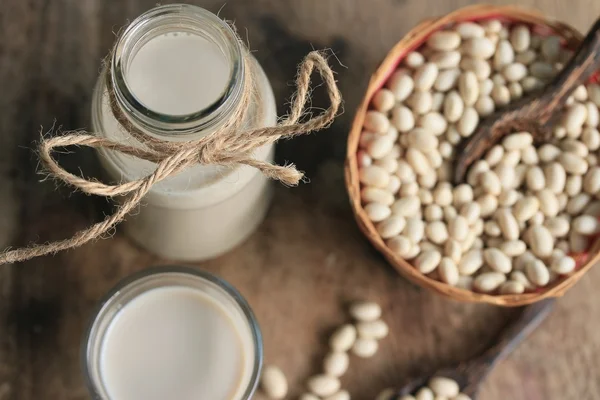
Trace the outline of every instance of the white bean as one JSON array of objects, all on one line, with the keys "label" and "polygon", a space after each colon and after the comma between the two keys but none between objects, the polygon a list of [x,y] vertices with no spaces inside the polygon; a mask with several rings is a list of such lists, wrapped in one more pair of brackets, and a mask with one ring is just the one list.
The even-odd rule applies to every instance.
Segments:
[{"label": "white bean", "polygon": [[499,288],[506,280],[505,274],[497,272],[486,272],[477,276],[473,282],[474,288],[482,292],[491,292]]},{"label": "white bean", "polygon": [[378,343],[375,339],[358,338],[354,344],[352,348],[353,354],[359,357],[364,358],[368,358],[374,356],[378,349]]},{"label": "white bean", "polygon": [[588,127],[583,130],[581,137],[582,142],[592,151],[598,150],[600,147],[600,132],[595,128]]},{"label": "white bean", "polygon": [[407,161],[414,171],[419,175],[425,175],[429,173],[432,169],[430,164],[428,160],[422,152],[415,148],[409,148],[406,152],[405,156]]},{"label": "white bean", "polygon": [[526,176],[527,185],[528,189],[534,191],[538,191],[544,188],[546,184],[545,180],[545,176],[541,168],[537,166],[533,166],[528,169]]},{"label": "white bean", "polygon": [[542,41],[541,50],[542,55],[549,61],[555,61],[559,58],[562,48],[561,42],[561,38],[557,36],[548,36]]},{"label": "white bean", "polygon": [[412,51],[407,54],[403,61],[405,65],[413,69],[414,69],[424,64],[425,60],[424,56],[422,54],[417,51]]},{"label": "white bean", "polygon": [[569,234],[569,240],[570,250],[575,253],[579,253],[583,252],[587,250],[589,244],[588,237],[575,232],[575,230],[571,230]]},{"label": "white bean", "polygon": [[539,160],[536,148],[533,146],[529,146],[524,148],[521,150],[521,160],[524,164],[531,165],[538,164]]},{"label": "white bean", "polygon": [[381,316],[382,311],[380,306],[377,303],[369,301],[361,301],[351,304],[349,309],[349,313],[355,320],[363,322],[366,321],[373,321],[379,319]]},{"label": "white bean", "polygon": [[514,240],[508,241],[502,243],[499,248],[501,251],[509,257],[514,257],[519,256],[526,252],[527,247],[524,241],[518,240]]},{"label": "white bean", "polygon": [[448,257],[443,257],[437,269],[441,280],[449,285],[454,286],[458,283],[459,277],[459,272],[457,267],[455,261]]},{"label": "white bean", "polygon": [[585,121],[587,117],[587,109],[584,105],[580,103],[576,103],[567,109],[563,119],[563,125],[566,129],[569,134],[573,134],[576,132],[580,132]]},{"label": "white bean", "polygon": [[476,129],[479,122],[479,115],[475,109],[471,107],[466,107],[462,115],[457,124],[457,129],[461,136],[467,137],[474,133],[475,129]]},{"label": "white bean", "polygon": [[455,29],[460,35],[464,39],[468,39],[477,37],[481,37],[485,36],[485,32],[484,28],[480,25],[474,22],[463,22],[458,24]]},{"label": "white bean", "polygon": [[301,395],[298,400],[320,400],[319,398],[311,393],[305,393]]},{"label": "white bean", "polygon": [[402,235],[400,235],[387,241],[386,244],[392,251],[396,253],[401,257],[407,259],[411,257],[407,257],[411,254],[413,244],[409,238]]},{"label": "white bean", "polygon": [[528,49],[530,45],[531,39],[530,31],[528,26],[524,25],[517,25],[511,30],[510,35],[510,41],[513,47],[516,52],[522,52]]},{"label": "white bean", "polygon": [[340,381],[335,377],[329,376],[324,374],[322,375],[316,375],[309,378],[307,382],[307,386],[311,392],[318,396],[323,397],[330,396],[336,393],[340,389],[341,385]]},{"label": "white bean", "polygon": [[523,97],[524,90],[520,83],[516,82],[511,82],[508,86],[508,87],[510,94],[511,100],[514,100],[519,99]]},{"label": "white bean", "polygon": [[494,57],[493,63],[496,70],[500,70],[505,66],[513,63],[515,57],[514,50],[512,46],[508,40],[500,40],[497,45],[497,48]]},{"label": "white bean", "polygon": [[520,282],[512,280],[511,280],[504,283],[500,286],[499,293],[507,295],[508,294],[521,294],[525,292],[525,286]]},{"label": "white bean", "polygon": [[349,392],[345,390],[341,390],[336,393],[330,396],[325,397],[323,400],[350,400],[351,397],[350,396]]},{"label": "white bean", "polygon": [[394,197],[391,193],[384,189],[374,187],[364,186],[361,191],[361,200],[365,203],[376,202],[388,206],[392,205],[394,201]]},{"label": "white bean", "polygon": [[469,55],[474,58],[486,60],[490,58],[494,55],[495,51],[495,45],[489,38],[485,37],[476,37],[467,40],[463,43],[462,47],[465,53]]},{"label": "white bean", "polygon": [[473,71],[468,70],[461,75],[458,80],[458,84],[459,92],[465,105],[468,106],[472,106],[476,101],[479,95],[479,86],[476,75]]},{"label": "white bean", "polygon": [[556,162],[552,162],[544,167],[544,172],[547,188],[556,194],[562,193],[565,188],[567,177],[566,172],[564,168],[561,164]]},{"label": "white bean", "polygon": [[459,242],[453,239],[449,239],[446,243],[444,247],[444,256],[450,259],[456,264],[459,262],[462,256],[462,251],[461,246]]},{"label": "white bean", "polygon": [[525,196],[516,202],[515,207],[514,205],[513,213],[517,221],[526,221],[533,217],[539,209],[539,201],[536,197],[532,196]]},{"label": "white bean", "polygon": [[389,331],[388,325],[384,321],[380,320],[373,321],[365,322],[360,322],[356,324],[356,326],[359,337],[363,338],[380,340],[384,338],[388,335]]},{"label": "white bean", "polygon": [[262,389],[269,398],[274,399],[283,399],[287,395],[288,389],[288,385],[287,380],[285,376],[281,370],[277,367],[273,366],[265,366],[262,372],[260,383]]},{"label": "white bean", "polygon": [[466,237],[468,233],[469,229],[469,225],[467,219],[464,217],[459,215],[449,221],[448,229],[449,235],[453,238],[458,241],[463,241]]},{"label": "white bean", "polygon": [[[452,68],[454,69],[449,69],[439,72],[434,84],[434,88],[440,92],[445,92],[449,91],[456,86],[459,77],[461,73],[458,68]],[[440,102],[440,106],[444,96],[440,93],[441,97]]]},{"label": "white bean", "polygon": [[586,193],[580,193],[575,196],[571,198],[567,204],[566,210],[568,214],[574,216],[580,214],[586,206],[587,206],[591,199],[590,195]]},{"label": "white bean", "polygon": [[487,96],[491,95],[493,88],[494,82],[490,79],[486,79],[479,81],[478,85],[479,89],[479,97]]},{"label": "white bean", "polygon": [[558,213],[560,209],[560,205],[558,199],[554,193],[549,189],[541,189],[536,195],[539,201],[540,209],[546,217],[555,217]]},{"label": "white bean", "polygon": [[515,56],[515,61],[523,64],[528,66],[532,63],[537,59],[537,53],[533,50],[531,48],[520,53]]},{"label": "white bean", "polygon": [[378,111],[372,110],[368,110],[365,116],[364,123],[364,127],[368,130],[372,132],[380,134],[384,134],[389,130],[390,122],[386,115]]},{"label": "white bean", "polygon": [[463,275],[472,275],[482,267],[483,263],[483,256],[481,250],[472,250],[463,255],[458,265],[459,272]]},{"label": "white bean", "polygon": [[438,396],[449,398],[453,398],[459,394],[460,388],[457,382],[452,379],[440,376],[431,378],[428,383],[429,388]]},{"label": "white bean", "polygon": [[586,173],[588,168],[588,164],[586,160],[574,153],[570,152],[562,152],[559,157],[559,161],[566,171],[571,174],[578,175],[582,175]]},{"label": "white bean", "polygon": [[541,225],[537,225],[530,227],[528,232],[530,248],[535,255],[542,258],[550,256],[552,252],[554,245],[554,239],[551,233],[545,226]]},{"label": "white bean", "polygon": [[442,52],[437,52],[432,55],[429,60],[437,65],[439,69],[449,69],[456,68],[460,65],[461,55],[459,51],[440,51]]},{"label": "white bean", "polygon": [[364,206],[364,210],[368,218],[373,222],[378,222],[382,221],[390,216],[391,212],[390,208],[382,204],[378,203],[370,203]]},{"label": "white bean", "polygon": [[360,182],[366,185],[371,186],[378,188],[385,188],[388,183],[390,178],[389,173],[379,166],[372,165],[370,166],[364,167],[359,170],[359,178]]},{"label": "white bean", "polygon": [[439,70],[436,64],[432,63],[426,63],[417,69],[414,76],[414,84],[416,89],[423,91],[429,91],[433,86],[438,75]]},{"label": "white bean", "polygon": [[366,149],[369,155],[374,159],[381,159],[391,152],[393,146],[395,141],[393,138],[386,136],[379,136],[371,140]]},{"label": "white bean", "polygon": [[463,113],[464,109],[464,103],[462,98],[457,91],[450,91],[446,96],[444,102],[444,116],[448,122],[455,122],[459,120]]},{"label": "white bean", "polygon": [[372,160],[370,156],[363,150],[359,150],[357,153],[357,161],[360,168],[366,167],[372,165]]},{"label": "white bean", "polygon": [[502,185],[497,175],[494,171],[484,171],[480,176],[480,183],[485,192],[494,196],[498,196],[501,192],[502,188]]},{"label": "white bean", "polygon": [[418,196],[414,195],[409,196],[397,199],[391,207],[391,211],[396,215],[406,217],[410,217],[416,215],[420,209],[420,201]]},{"label": "white bean", "polygon": [[395,104],[396,99],[392,91],[385,88],[382,88],[376,92],[372,99],[372,103],[375,109],[380,112],[385,113],[391,110]]},{"label": "white bean", "polygon": [[504,208],[497,211],[496,219],[500,228],[505,239],[510,240],[518,240],[520,232],[518,222],[512,214],[509,209]]},{"label": "white bean", "polygon": [[337,377],[344,375],[348,368],[349,364],[349,355],[345,352],[331,352],[325,356],[323,363],[323,368],[325,373],[330,376]]},{"label": "white bean", "polygon": [[524,79],[523,84],[525,79],[534,78],[542,79],[542,80],[546,79],[550,79],[554,77],[555,73],[554,67],[550,64],[545,62],[537,61],[533,61],[529,66],[529,71],[531,76]]},{"label": "white bean", "polygon": [[480,96],[477,100],[474,106],[475,110],[477,111],[480,116],[487,116],[491,114],[495,111],[495,102],[491,97],[487,96]]},{"label": "white bean", "polygon": [[508,151],[515,150],[521,150],[532,145],[533,141],[532,135],[528,132],[520,132],[518,133],[514,133],[507,136],[503,139],[502,144],[504,148]]},{"label": "white bean", "polygon": [[495,84],[491,94],[492,99],[494,100],[495,104],[499,106],[503,106],[507,105],[510,101],[510,92],[505,85]]},{"label": "white bean", "polygon": [[407,99],[407,103],[412,110],[417,114],[424,114],[432,110],[433,103],[433,99],[432,94],[428,91],[416,91]]},{"label": "white bean", "polygon": [[598,233],[600,230],[600,223],[596,217],[589,215],[582,215],[575,218],[572,222],[572,227],[574,230],[576,232],[583,235],[590,235]]},{"label": "white bean", "polygon": [[541,260],[536,259],[530,262],[526,266],[526,271],[527,277],[529,281],[537,286],[541,287],[545,286],[549,283],[550,279],[550,274],[547,268]]},{"label": "white bean", "polygon": [[591,195],[594,195],[600,191],[600,167],[592,167],[586,174],[583,180],[583,189]]},{"label": "white bean", "polygon": [[329,344],[332,350],[336,352],[345,352],[349,350],[353,345],[355,341],[357,336],[357,332],[355,326],[351,324],[345,324],[338,328],[331,336],[329,340]]},{"label": "white bean", "polygon": [[434,395],[433,391],[430,388],[426,387],[422,387],[416,394],[416,400],[434,400]]},{"label": "white bean", "polygon": [[391,121],[395,128],[400,132],[407,132],[411,130],[415,125],[415,119],[412,111],[408,108],[399,104],[398,106],[394,107],[392,111],[392,117]]},{"label": "white bean", "polygon": [[495,248],[488,248],[483,251],[483,256],[486,264],[495,271],[500,272],[506,274],[510,272],[512,268],[512,264],[510,258],[500,250]]},{"label": "white bean", "polygon": [[378,232],[383,239],[386,239],[394,237],[400,234],[406,225],[406,221],[404,217],[395,215],[392,215],[378,224],[377,227]]},{"label": "white bean", "polygon": [[480,197],[476,200],[480,208],[480,214],[482,217],[486,217],[494,213],[498,206],[498,201],[495,195],[487,194]]},{"label": "white bean", "polygon": [[508,82],[516,82],[520,81],[527,76],[528,71],[526,66],[520,63],[514,63],[506,65],[501,72]]},{"label": "white bean", "polygon": [[531,92],[535,90],[539,89],[544,86],[543,82],[538,78],[534,76],[529,76],[525,78],[520,82],[520,83],[525,92]]},{"label": "white bean", "polygon": [[399,73],[395,73],[389,78],[387,85],[390,90],[395,95],[396,101],[401,102],[405,101],[413,93],[414,87],[414,82],[411,76],[405,74]]},{"label": "white bean", "polygon": [[447,127],[447,122],[443,116],[443,115],[437,112],[431,112],[422,116],[419,121],[419,125],[433,134],[437,136],[442,135],[446,131]]},{"label": "white bean", "polygon": [[460,34],[455,31],[445,30],[434,32],[428,39],[427,44],[428,46],[434,49],[442,51],[449,51],[458,48],[461,42],[461,38]]}]

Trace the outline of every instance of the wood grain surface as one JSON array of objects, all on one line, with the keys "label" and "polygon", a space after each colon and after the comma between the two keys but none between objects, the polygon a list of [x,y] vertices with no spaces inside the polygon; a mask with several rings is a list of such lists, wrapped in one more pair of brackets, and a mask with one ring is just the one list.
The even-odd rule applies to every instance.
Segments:
[{"label": "wood grain surface", "polygon": [[[355,399],[372,399],[384,387],[402,385],[407,379],[469,358],[490,344],[495,334],[514,311],[451,302],[409,284],[397,275],[362,237],[353,220],[343,184],[342,169],[346,134],[371,72],[393,44],[418,21],[475,2],[467,0],[229,0],[220,13],[235,22],[241,32],[247,32],[248,41],[272,81],[280,109],[283,113],[297,64],[311,48],[333,48],[339,60],[331,59],[344,95],[346,112],[328,131],[280,144],[277,158],[294,162],[307,172],[312,183],[293,189],[277,186],[274,202],[265,222],[249,240],[223,257],[197,265],[224,277],[241,290],[255,310],[264,334],[267,362],[279,365],[290,378],[291,398],[300,393],[305,379],[319,370],[328,333],[347,318],[344,305],[351,299],[366,298],[380,302],[392,331],[375,358],[365,360],[351,359],[350,371],[342,380]],[[118,27],[153,6],[156,0],[1,0],[0,7],[0,243],[1,247],[64,238],[110,211],[107,200],[85,197],[36,174],[37,161],[32,149],[42,126],[45,131],[55,124],[68,129],[89,127],[91,93],[103,57],[109,50]],[[117,281],[135,270],[168,263],[142,251],[118,230],[113,237],[65,253],[0,268],[0,399],[89,399],[83,384],[79,356],[81,335],[96,301]],[[484,400],[600,400],[600,270],[595,268],[557,304],[555,311],[536,333],[490,375],[481,393]],[[536,7],[585,31],[600,13],[598,0],[519,0],[521,4]],[[63,156],[63,162],[73,170],[96,171],[98,167],[92,151]],[[216,12],[223,6],[223,0],[191,1]],[[316,89],[314,106],[321,104],[324,96]]]}]

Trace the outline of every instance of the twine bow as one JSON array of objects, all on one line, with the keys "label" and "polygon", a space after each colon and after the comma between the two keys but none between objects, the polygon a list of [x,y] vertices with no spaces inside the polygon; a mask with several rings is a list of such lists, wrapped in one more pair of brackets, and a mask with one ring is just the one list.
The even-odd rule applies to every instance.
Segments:
[{"label": "twine bow", "polygon": [[[126,215],[138,206],[143,198],[155,184],[186,169],[198,164],[227,166],[246,165],[256,168],[269,178],[278,180],[287,185],[296,185],[304,175],[292,165],[281,166],[254,159],[252,154],[255,149],[277,141],[282,138],[289,138],[325,128],[332,123],[339,110],[342,99],[332,71],[323,55],[316,50],[307,55],[299,67],[296,79],[296,92],[288,115],[273,127],[243,130],[242,125],[254,93],[254,68],[247,53],[243,59],[247,73],[240,105],[231,118],[221,129],[197,140],[182,142],[164,141],[145,134],[130,122],[116,102],[114,89],[107,78],[107,87],[112,112],[125,131],[139,141],[141,146],[132,146],[83,132],[75,132],[47,139],[42,138],[39,148],[39,156],[43,166],[51,176],[79,189],[84,193],[109,197],[128,196],[112,215],[67,239],[54,242],[6,251],[0,254],[0,264],[18,262],[82,245],[105,234],[124,219]],[[113,185],[87,179],[70,173],[61,167],[52,156],[54,149],[69,146],[85,146],[116,151],[156,163],[156,169],[146,177]],[[319,115],[301,122],[309,96],[311,74],[316,68],[325,85],[330,103],[329,107]]]}]

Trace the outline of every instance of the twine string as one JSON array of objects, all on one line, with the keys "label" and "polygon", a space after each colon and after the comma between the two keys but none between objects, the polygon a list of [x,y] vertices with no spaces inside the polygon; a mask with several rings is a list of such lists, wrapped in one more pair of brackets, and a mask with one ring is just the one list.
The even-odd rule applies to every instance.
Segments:
[{"label": "twine string", "polygon": [[[80,246],[109,232],[140,204],[142,199],[156,183],[198,164],[226,166],[246,165],[257,169],[267,177],[291,186],[298,184],[303,175],[293,164],[281,166],[254,159],[253,151],[265,145],[322,129],[330,125],[338,113],[342,100],[333,72],[324,56],[318,51],[310,52],[299,66],[296,81],[296,92],[292,100],[289,113],[276,126],[253,129],[242,129],[255,89],[255,69],[246,50],[244,58],[246,73],[240,104],[227,122],[218,130],[199,139],[183,142],[165,141],[146,134],[132,124],[115,101],[115,90],[107,78],[107,89],[113,114],[123,129],[140,143],[140,147],[128,145],[81,131],[72,132],[51,138],[42,138],[39,147],[40,162],[50,176],[76,188],[87,194],[109,197],[126,196],[113,214],[68,238],[63,240],[5,251],[0,254],[0,264],[14,263]],[[75,175],[63,169],[52,155],[56,148],[83,146],[111,150],[156,163],[156,168],[151,174],[139,179],[112,185]],[[316,70],[319,74],[327,90],[330,106],[320,114],[301,122],[306,110],[306,104],[309,99],[311,74]],[[110,62],[107,67],[110,74]]]}]

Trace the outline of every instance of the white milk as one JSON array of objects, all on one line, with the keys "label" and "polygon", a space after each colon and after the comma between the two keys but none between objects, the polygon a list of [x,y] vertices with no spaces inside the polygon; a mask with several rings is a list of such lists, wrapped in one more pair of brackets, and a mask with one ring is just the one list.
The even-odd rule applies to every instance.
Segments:
[{"label": "white milk", "polygon": [[166,286],[152,289],[134,298],[120,309],[109,324],[101,342],[100,353],[100,375],[110,400],[240,400],[248,387],[253,370],[254,353],[244,336],[241,319],[223,303],[197,289],[180,286]]},{"label": "white milk", "polygon": [[130,89],[140,102],[150,109],[163,114],[180,115],[195,113],[208,107],[220,98],[224,92],[229,81],[231,70],[228,62],[223,53],[217,45],[197,35],[175,32],[158,36],[143,45],[133,58],[127,72],[127,78]]}]

